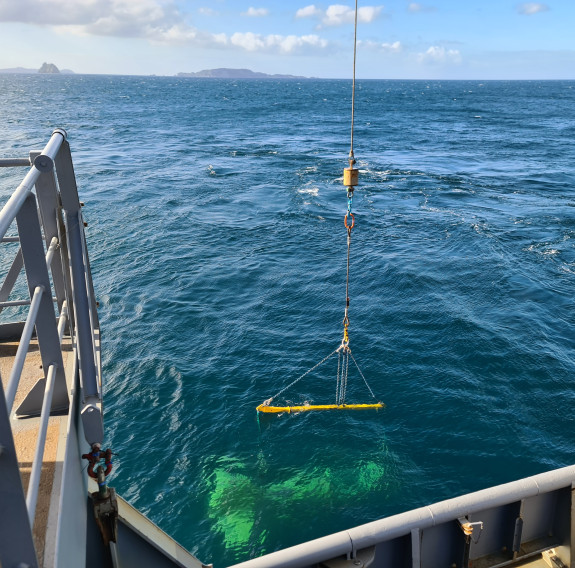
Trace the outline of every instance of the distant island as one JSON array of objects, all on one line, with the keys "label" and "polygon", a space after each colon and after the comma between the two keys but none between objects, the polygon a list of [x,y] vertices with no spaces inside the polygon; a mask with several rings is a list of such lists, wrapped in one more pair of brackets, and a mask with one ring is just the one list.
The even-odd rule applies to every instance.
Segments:
[{"label": "distant island", "polygon": [[[177,73],[176,77],[209,78],[238,79],[291,79],[302,80],[309,79],[309,77],[284,74],[269,74],[261,72],[255,72],[249,69],[217,68],[219,69],[209,69],[196,72],[183,72]],[[50,63],[44,62],[39,69],[35,69],[20,67],[0,69],[0,74],[75,74],[73,70],[64,69],[60,70],[54,63]]]},{"label": "distant island", "polygon": [[217,68],[219,69],[215,69],[203,70],[198,72],[180,73],[177,74],[178,77],[214,78],[239,79],[251,79],[253,78],[264,79],[268,78],[273,79],[306,79],[306,77],[280,74],[268,74],[260,72],[255,72],[248,69]]},{"label": "distant island", "polygon": [[46,63],[45,61],[39,69],[33,69],[20,67],[4,69],[0,69],[0,74],[74,74],[74,71],[66,69],[59,70],[57,66],[52,63]]},{"label": "distant island", "polygon": [[38,73],[45,74],[58,74],[61,72],[60,71],[56,65],[52,63],[48,63],[44,62],[40,69],[39,68]]}]

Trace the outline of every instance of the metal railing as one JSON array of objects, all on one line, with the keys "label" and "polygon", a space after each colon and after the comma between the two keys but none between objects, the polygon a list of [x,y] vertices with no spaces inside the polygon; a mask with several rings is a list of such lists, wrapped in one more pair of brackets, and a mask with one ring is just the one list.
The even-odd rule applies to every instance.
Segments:
[{"label": "metal railing", "polygon": [[[32,166],[0,212],[0,243],[19,243],[19,247],[9,267],[0,291],[0,341],[19,341],[6,389],[0,389],[0,509],[0,566],[38,566],[32,535],[50,413],[67,411],[70,406],[71,386],[79,382],[81,393],[79,409],[86,441],[90,444],[103,441],[103,433],[99,346],[99,325],[84,234],[84,227],[69,146],[65,131],[56,129],[42,152],[31,152],[28,159],[0,159],[0,167]],[[13,422],[18,417],[39,415],[38,432],[26,497],[22,488],[12,429]],[[14,403],[34,333],[38,344],[44,375],[26,396],[12,415]],[[73,348],[75,377],[66,377],[62,347],[63,336],[68,334]],[[29,298],[11,299],[19,276],[24,271]],[[28,307],[25,321],[6,321],[10,308]],[[18,236],[5,236],[15,223]]]}]

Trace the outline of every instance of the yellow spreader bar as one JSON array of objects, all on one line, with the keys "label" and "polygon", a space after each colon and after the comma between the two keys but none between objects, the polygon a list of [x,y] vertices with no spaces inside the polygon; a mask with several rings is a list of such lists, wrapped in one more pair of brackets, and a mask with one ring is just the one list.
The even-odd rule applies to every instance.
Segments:
[{"label": "yellow spreader bar", "polygon": [[281,407],[277,406],[270,406],[263,404],[258,406],[256,410],[259,412],[268,413],[282,413],[287,412],[287,413],[312,411],[333,410],[353,410],[376,409],[384,408],[385,404],[380,402],[373,404],[345,404],[339,405],[335,404],[323,405],[312,405],[290,406]]}]

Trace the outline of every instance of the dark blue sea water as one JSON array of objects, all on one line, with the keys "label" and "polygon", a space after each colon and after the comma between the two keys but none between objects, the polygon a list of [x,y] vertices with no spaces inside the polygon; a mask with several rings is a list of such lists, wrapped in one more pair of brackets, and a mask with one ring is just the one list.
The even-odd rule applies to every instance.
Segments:
[{"label": "dark blue sea water", "polygon": [[[112,482],[120,493],[205,562],[226,565],[428,503],[575,462],[575,304],[575,82],[520,82],[358,81],[355,150],[361,172],[353,203],[356,224],[352,234],[350,296],[350,348],[373,391],[388,406],[383,412],[309,413],[257,420],[255,408],[334,350],[340,344],[345,303],[346,195],[341,179],[349,149],[350,81],[242,81],[110,76],[0,76],[0,147],[2,156],[24,156],[30,147],[41,148],[55,127],[68,129],[82,198],[103,330],[106,442],[119,454]],[[284,394],[290,402],[333,402],[337,362],[331,359]],[[349,402],[371,402],[363,381],[350,368]]]}]

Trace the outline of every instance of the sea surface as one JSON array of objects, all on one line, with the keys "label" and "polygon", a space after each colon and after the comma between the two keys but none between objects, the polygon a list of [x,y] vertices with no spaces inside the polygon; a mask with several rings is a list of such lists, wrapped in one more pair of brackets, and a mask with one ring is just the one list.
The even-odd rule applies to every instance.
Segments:
[{"label": "sea surface", "polygon": [[[350,147],[351,82],[341,80],[224,80],[120,76],[0,76],[0,157],[25,157],[29,148],[42,148],[56,126],[68,130],[84,212],[103,335],[106,444],[118,453],[110,483],[126,498],[202,560],[220,567],[410,509],[575,462],[575,81],[357,81],[354,148],[361,177],[354,196],[350,267],[350,349],[375,397],[388,405],[384,411],[287,414],[258,420],[255,407],[298,378],[341,345],[345,302],[347,196],[341,180]],[[274,402],[329,404],[335,400],[337,358],[331,358],[278,397]],[[350,366],[347,402],[373,402],[354,364]]]}]

